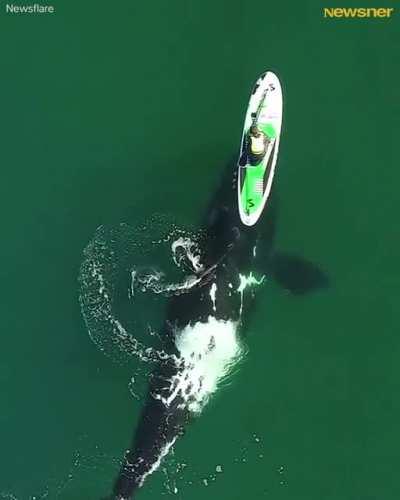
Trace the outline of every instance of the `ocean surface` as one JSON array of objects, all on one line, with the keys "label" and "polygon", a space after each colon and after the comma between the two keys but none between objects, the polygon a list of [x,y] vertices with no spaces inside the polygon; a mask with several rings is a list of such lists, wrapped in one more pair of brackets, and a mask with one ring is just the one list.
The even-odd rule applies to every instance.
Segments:
[{"label": "ocean surface", "polygon": [[[330,289],[294,298],[266,276],[247,326],[245,356],[138,495],[140,499],[212,500],[397,500],[400,496],[399,460],[400,348],[398,311],[399,271],[399,170],[396,150],[399,114],[399,16],[397,9],[391,19],[324,19],[323,6],[381,6],[367,0],[363,3],[313,0],[300,2],[188,1],[120,2],[63,0],[54,2],[55,15],[10,15],[0,5],[1,214],[0,499],[98,500],[109,494],[144,400],[146,371],[136,358],[125,360],[105,355],[89,335],[80,306],[82,288],[79,280],[85,250],[100,226],[115,228],[122,223],[135,228],[154,214],[197,227],[227,163],[237,153],[250,87],[265,69],[275,70],[284,84],[284,124],[274,190],[279,199],[276,247],[319,264],[330,276]],[[140,310],[141,339],[147,342],[145,323],[163,321],[144,300]],[[398,5],[391,0],[384,7]]]}]

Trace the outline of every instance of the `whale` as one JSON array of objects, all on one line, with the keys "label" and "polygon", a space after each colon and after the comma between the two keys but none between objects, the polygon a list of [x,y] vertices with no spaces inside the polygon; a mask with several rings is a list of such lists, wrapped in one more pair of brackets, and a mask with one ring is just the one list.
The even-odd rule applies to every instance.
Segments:
[{"label": "whale", "polygon": [[164,349],[171,355],[155,368],[148,383],[148,391],[128,450],[124,456],[109,499],[124,500],[136,498],[144,484],[187,430],[190,423],[198,419],[204,406],[212,395],[210,378],[222,377],[226,373],[215,373],[215,366],[228,366],[240,353],[240,342],[236,339],[245,335],[247,318],[251,312],[262,300],[262,286],[247,286],[253,284],[260,285],[264,279],[273,280],[294,296],[329,287],[329,280],[325,272],[317,265],[301,257],[281,252],[275,249],[278,197],[273,193],[259,221],[253,226],[244,225],[241,221],[237,203],[237,182],[236,163],[230,161],[223,171],[221,181],[208,204],[199,224],[205,235],[201,243],[202,257],[202,266],[196,270],[194,284],[188,292],[171,296],[168,301],[163,328]]}]

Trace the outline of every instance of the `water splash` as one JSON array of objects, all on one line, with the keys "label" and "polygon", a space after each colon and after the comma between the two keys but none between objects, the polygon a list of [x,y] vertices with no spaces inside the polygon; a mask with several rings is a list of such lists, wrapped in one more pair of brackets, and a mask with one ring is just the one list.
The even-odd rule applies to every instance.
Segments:
[{"label": "water splash", "polygon": [[216,283],[213,283],[210,289],[210,294],[211,300],[213,304],[213,311],[216,312],[216,297],[217,287]]},{"label": "water splash", "polygon": [[194,275],[188,275],[181,283],[170,283],[167,279],[164,273],[154,269],[152,270],[141,273],[136,270],[131,271],[131,296],[133,297],[137,288],[142,292],[150,292],[167,296],[177,295],[183,293],[187,293],[195,286],[201,282],[201,277]]},{"label": "water splash", "polygon": [[189,268],[195,269],[193,270],[198,273],[204,271],[204,267],[201,261],[201,253],[198,244],[189,237],[181,237],[172,242],[171,248],[174,260],[177,266],[185,265],[189,265]]},{"label": "water splash", "polygon": [[243,307],[243,300],[244,292],[248,287],[261,285],[264,281],[265,280],[265,276],[264,275],[259,279],[258,279],[254,276],[252,272],[250,272],[248,276],[240,274],[239,275],[240,282],[237,290],[240,294],[241,298],[240,313],[240,315],[242,315]]},{"label": "water splash", "polygon": [[165,446],[161,451],[157,461],[153,464],[151,468],[141,477],[141,480],[139,484],[140,488],[142,486],[146,478],[154,472],[159,468],[163,460],[168,454],[174,445],[177,439],[177,437],[175,437],[168,443]]},{"label": "water splash", "polygon": [[182,367],[179,371],[171,380],[171,389],[170,394],[166,399],[159,395],[154,395],[168,406],[178,400],[181,407],[187,407],[192,413],[199,413],[208,401],[211,396],[217,389],[219,385],[229,374],[234,364],[243,357],[244,349],[239,340],[237,333],[237,323],[230,321],[222,321],[210,316],[206,322],[198,322],[193,325],[186,326],[176,337],[176,346],[181,357]]},{"label": "water splash", "polygon": [[[79,299],[83,316],[91,339],[105,354],[120,361],[134,356],[145,362],[164,361],[168,356],[167,352],[146,344],[151,340],[147,336],[143,337],[143,332],[154,329],[148,322],[150,318],[143,318],[139,315],[144,309],[140,303],[144,294],[148,295],[146,304],[153,299],[153,306],[158,307],[160,318],[162,305],[154,302],[154,296],[168,297],[188,292],[202,280],[195,272],[202,269],[199,240],[202,235],[186,231],[160,219],[148,221],[135,229],[124,223],[112,228],[102,226],[98,228],[94,236],[85,249],[79,277],[80,291]],[[119,311],[122,307],[127,311],[125,320],[120,318]],[[125,291],[120,286],[125,283],[128,285]],[[155,261],[159,267],[154,267]]]}]

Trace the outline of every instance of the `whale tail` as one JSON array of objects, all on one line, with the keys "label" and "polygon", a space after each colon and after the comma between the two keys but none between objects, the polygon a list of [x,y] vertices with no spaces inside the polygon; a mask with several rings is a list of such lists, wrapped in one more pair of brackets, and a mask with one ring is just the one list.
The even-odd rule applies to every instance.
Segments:
[{"label": "whale tail", "polygon": [[121,468],[113,489],[113,500],[129,500],[133,499],[147,477],[157,469],[174,444],[178,436],[182,435],[185,418],[184,412],[177,409],[170,411],[163,410],[164,404],[155,400],[150,411],[148,406],[141,420],[130,449],[126,454]]},{"label": "whale tail", "polygon": [[179,396],[175,397],[169,402],[164,400],[164,396],[171,395],[171,379],[179,370],[173,362],[163,364],[151,378],[149,394],[131,443],[130,449],[126,452],[123,463],[113,489],[113,500],[132,500],[147,477],[157,469],[174,444],[177,438],[182,435],[190,416],[188,410]]}]

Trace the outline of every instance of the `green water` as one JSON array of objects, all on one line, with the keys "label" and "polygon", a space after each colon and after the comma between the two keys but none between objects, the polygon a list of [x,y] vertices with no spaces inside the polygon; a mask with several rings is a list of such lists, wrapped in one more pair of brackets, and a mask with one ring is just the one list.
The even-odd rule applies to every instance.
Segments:
[{"label": "green water", "polygon": [[[84,248],[99,224],[135,223],[153,212],[182,214],[195,224],[215,186],[222,167],[237,149],[250,85],[264,69],[275,69],[284,84],[285,114],[276,188],[280,197],[278,247],[322,264],[332,279],[332,288],[325,292],[295,299],[267,281],[249,326],[249,354],[228,388],[220,392],[176,447],[167,467],[174,470],[174,462],[189,464],[183,473],[175,475],[179,499],[394,500],[400,497],[399,471],[400,346],[396,313],[399,284],[398,265],[398,187],[400,179],[395,160],[395,137],[399,108],[399,12],[390,20],[330,20],[322,18],[322,7],[344,5],[335,0],[328,5],[318,0],[298,2],[157,1],[151,2],[57,1],[56,14],[47,16],[5,14],[3,1],[0,14],[1,229],[0,478],[0,490],[6,498],[77,500],[98,499],[110,491],[119,458],[128,445],[141,404],[127,390],[133,367],[112,363],[90,341],[80,313],[77,278]],[[150,500],[168,497],[165,474],[158,472],[148,481],[138,498]],[[361,6],[380,6],[367,0]],[[361,5],[350,0],[345,6]]]}]

